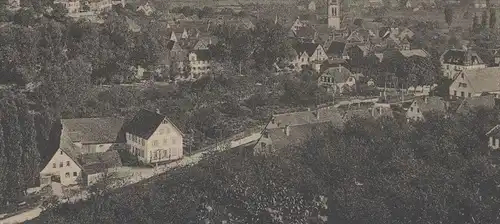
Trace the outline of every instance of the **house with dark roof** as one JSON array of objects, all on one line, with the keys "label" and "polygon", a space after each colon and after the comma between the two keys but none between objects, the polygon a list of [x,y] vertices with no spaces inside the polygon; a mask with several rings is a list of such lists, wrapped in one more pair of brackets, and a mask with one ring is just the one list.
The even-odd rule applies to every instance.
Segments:
[{"label": "house with dark roof", "polygon": [[321,63],[328,59],[328,58],[324,50],[322,45],[315,43],[300,43],[300,42],[293,45],[293,47],[296,56],[292,63],[296,70],[300,70],[307,66],[313,66],[314,69],[318,71]]},{"label": "house with dark roof", "polygon": [[164,115],[159,113],[159,111],[154,112],[142,109],[125,125],[126,141],[130,152],[134,155],[141,161],[148,164],[168,161],[180,159],[183,157],[183,134],[177,126]]},{"label": "house with dark roof", "polygon": [[326,49],[325,52],[329,58],[334,58],[345,59],[345,60],[349,59],[346,48],[347,48],[347,44],[345,42],[341,41],[330,40],[332,41],[327,41],[327,42],[324,47]]},{"label": "house with dark roof", "polygon": [[446,113],[448,105],[447,104],[441,97],[429,96],[422,96],[424,97],[419,97],[413,100],[413,101],[409,107],[406,112],[406,117],[408,121],[412,120],[414,121],[418,121],[426,119],[424,117],[425,113],[432,112]]},{"label": "house with dark roof", "polygon": [[493,149],[497,149],[500,148],[500,125],[496,125],[496,126],[486,133],[486,137],[487,136],[489,140],[488,142],[488,146]]},{"label": "house with dark roof", "polygon": [[496,104],[494,95],[485,95],[483,96],[478,96],[466,98],[462,100],[456,111],[457,114],[461,114],[466,115],[472,113],[473,113],[479,109],[492,109],[494,108]]},{"label": "house with dark roof", "polygon": [[52,182],[56,182],[60,183],[65,186],[78,184],[82,176],[82,172],[83,168],[78,161],[78,157],[80,156],[80,150],[71,140],[67,135],[61,136],[58,149],[40,172],[40,185],[43,186],[50,184]]},{"label": "house with dark roof", "polygon": [[485,68],[487,67],[483,60],[479,56],[476,52],[465,47],[462,49],[452,49],[448,50],[441,56],[440,61],[442,65],[442,68],[444,76],[449,78],[454,79],[456,75],[462,71],[467,70],[471,70]]},{"label": "house with dark roof", "polygon": [[125,146],[125,136],[123,130],[124,118],[106,117],[102,118],[85,118],[65,119],[61,119],[62,129],[62,135],[67,135],[73,143],[79,147],[82,154],[97,153],[115,149],[123,149]]},{"label": "house with dark roof", "polygon": [[454,77],[452,82],[449,88],[449,93],[451,98],[468,97],[479,96],[485,93],[493,94],[497,99],[500,93],[500,67],[488,67],[486,68],[470,69],[461,71]]},{"label": "house with dark roof", "polygon": [[273,115],[271,119],[267,125],[266,125],[265,129],[271,129],[282,128],[286,126],[294,126],[314,123],[333,122],[337,126],[341,125],[342,121],[342,118],[339,110],[333,107],[324,107],[311,110],[287,113],[277,114]]},{"label": "house with dark roof", "polygon": [[309,26],[305,26],[303,27],[299,27],[294,31],[293,32],[294,37],[299,40],[305,42],[315,42],[318,36],[318,33],[313,27]]},{"label": "house with dark roof", "polygon": [[201,49],[197,50],[194,50],[190,52],[188,57],[190,70],[190,73],[192,77],[196,78],[201,75],[208,73],[211,69],[211,65],[210,62],[212,58],[210,50],[206,49]]},{"label": "house with dark roof", "polygon": [[[54,154],[44,166],[40,173],[40,186],[45,186],[55,182],[59,183],[64,186],[68,186],[81,184],[86,185],[94,183],[98,178],[102,177],[102,173],[111,172],[113,171],[109,169],[114,169],[122,166],[121,160],[117,150],[111,150],[103,152],[89,154],[82,152],[82,148],[73,143],[69,136],[64,132],[60,139],[58,148]],[[90,182],[87,180],[94,180]]]}]

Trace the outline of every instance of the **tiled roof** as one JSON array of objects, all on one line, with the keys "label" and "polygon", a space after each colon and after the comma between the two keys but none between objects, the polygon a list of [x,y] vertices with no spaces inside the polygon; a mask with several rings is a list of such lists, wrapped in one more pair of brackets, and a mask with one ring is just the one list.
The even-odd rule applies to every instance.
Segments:
[{"label": "tiled roof", "polygon": [[[133,134],[140,137],[144,139],[149,139],[164,119],[167,119],[166,116],[147,110],[141,109],[134,117],[131,121],[126,124],[125,130],[129,133]],[[170,123],[175,127],[175,126],[171,121]]]},{"label": "tiled roof", "polygon": [[99,153],[85,154],[80,156],[78,161],[83,167],[85,174],[93,174],[101,172],[109,168],[118,167],[123,166],[119,155],[116,150],[107,151]]},{"label": "tiled roof", "polygon": [[339,67],[332,67],[325,70],[321,75],[324,76],[324,75],[328,76],[333,77],[335,82],[338,83],[342,83],[346,81],[349,77],[353,75],[351,71],[346,68],[342,66],[337,66]]},{"label": "tiled roof", "polygon": [[272,141],[273,148],[276,150],[279,150],[302,143],[307,140],[312,136],[322,131],[323,130],[327,130],[332,125],[331,122],[324,122],[320,123],[313,123],[300,125],[290,126],[288,127],[289,133],[288,137],[285,133],[285,128],[279,128],[268,130],[269,137]]},{"label": "tiled roof", "polygon": [[477,93],[485,92],[500,91],[500,67],[489,67],[487,68],[464,70],[462,72],[465,76],[465,77],[469,82],[473,90]]},{"label": "tiled roof", "polygon": [[345,59],[333,58],[334,59],[329,59],[324,61],[321,65],[320,68],[320,72],[322,73],[326,70],[330,68],[342,66],[348,68],[349,70],[349,65]]},{"label": "tiled roof", "polygon": [[424,57],[429,57],[429,55],[425,50],[421,49],[414,49],[410,50],[400,50],[400,53],[405,57],[417,56]]},{"label": "tiled roof", "polygon": [[344,52],[346,45],[346,43],[344,42],[336,41],[332,41],[329,46],[327,50],[326,49],[326,54],[328,55],[332,55],[340,57]]},{"label": "tiled roof", "polygon": [[325,108],[320,108],[316,110],[306,111],[273,115],[274,123],[279,127],[291,126],[308,124],[313,123],[318,123],[330,121],[339,126],[342,122],[342,118],[341,115],[337,109],[332,107],[323,107]]},{"label": "tiled roof", "polygon": [[310,56],[314,53],[319,45],[320,44],[314,43],[298,43],[293,46],[293,47],[299,56],[300,55],[304,52],[305,52]]},{"label": "tiled roof", "polygon": [[344,121],[348,121],[355,118],[368,118],[372,116],[372,115],[368,110],[364,109],[356,109],[352,110],[349,110],[345,111],[344,116],[343,114],[343,119]]},{"label": "tiled roof", "polygon": [[441,59],[443,63],[450,64],[463,65],[480,64],[484,64],[484,62],[483,61],[475,51],[469,50],[449,49],[451,50],[448,50],[443,54]]},{"label": "tiled roof", "polygon": [[307,26],[303,27],[299,27],[295,32],[295,36],[299,38],[314,39],[316,34],[316,30],[314,28]]},{"label": "tiled roof", "polygon": [[198,62],[199,61],[210,61],[211,59],[211,54],[210,50],[204,49],[206,50],[195,50],[191,52],[196,54]]},{"label": "tiled roof", "polygon": [[466,98],[463,100],[457,110],[457,113],[465,114],[471,112],[476,109],[483,108],[491,109],[495,107],[495,99],[493,95],[488,95],[484,96],[481,96]]},{"label": "tiled roof", "polygon": [[73,142],[79,142],[83,144],[89,144],[112,143],[123,142],[125,141],[124,134],[122,131],[122,129],[124,122],[124,118],[105,117],[107,118],[87,118],[65,119],[61,119],[62,126],[64,132],[68,133],[68,135]]},{"label": "tiled roof", "polygon": [[59,145],[59,149],[66,153],[71,159],[79,165],[80,165],[78,162],[78,158],[82,153],[80,149],[73,143],[69,137],[63,134],[60,139]]}]

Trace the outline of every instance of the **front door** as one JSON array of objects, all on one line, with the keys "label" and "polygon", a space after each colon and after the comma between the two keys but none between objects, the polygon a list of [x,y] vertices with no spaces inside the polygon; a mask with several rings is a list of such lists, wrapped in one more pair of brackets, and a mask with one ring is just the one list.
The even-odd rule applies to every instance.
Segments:
[{"label": "front door", "polygon": [[54,182],[61,183],[61,179],[59,175],[54,175],[52,176],[51,177],[51,181]]}]

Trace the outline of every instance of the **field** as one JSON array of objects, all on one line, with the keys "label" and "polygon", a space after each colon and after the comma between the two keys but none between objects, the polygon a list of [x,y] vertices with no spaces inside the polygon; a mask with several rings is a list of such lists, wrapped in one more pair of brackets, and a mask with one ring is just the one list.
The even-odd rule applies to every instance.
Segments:
[{"label": "field", "polygon": [[[435,9],[430,10],[420,10],[415,12],[411,10],[394,10],[389,12],[387,16],[389,17],[404,18],[408,18],[413,20],[422,21],[437,21],[441,28],[448,28],[444,18],[444,14],[443,10]],[[484,9],[466,8],[468,9],[462,8],[453,8],[454,14],[454,19],[452,23],[452,27],[470,28],[472,25],[472,18],[475,12],[480,19],[481,14]],[[467,11],[470,17],[467,18],[463,18]]]}]

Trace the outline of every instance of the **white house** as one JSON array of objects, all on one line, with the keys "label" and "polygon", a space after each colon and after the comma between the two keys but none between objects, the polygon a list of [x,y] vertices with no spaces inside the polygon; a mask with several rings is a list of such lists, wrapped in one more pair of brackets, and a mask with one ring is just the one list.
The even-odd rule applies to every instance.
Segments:
[{"label": "white house", "polygon": [[425,97],[416,98],[411,104],[406,113],[406,117],[408,121],[412,120],[417,121],[424,120],[424,113],[430,112],[432,111],[445,113],[447,108],[447,105],[445,101],[440,97],[435,97],[423,96]]},{"label": "white house", "polygon": [[211,62],[211,54],[209,50],[207,49],[202,49],[198,50],[194,50],[190,52],[188,56],[191,76],[195,76],[200,75],[208,73],[211,69],[210,60]]},{"label": "white house", "polygon": [[161,162],[175,160],[179,159],[183,157],[183,133],[166,116],[159,113],[159,111],[153,112],[141,109],[134,117],[131,121],[127,123],[125,130],[126,134],[126,141],[130,151],[134,155],[142,162],[151,164]]},{"label": "white house", "polygon": [[486,65],[476,52],[468,49],[465,46],[464,49],[452,49],[448,50],[442,55],[440,59],[444,76],[449,78],[454,79],[457,74],[464,70],[471,70],[483,68],[486,68]]},{"label": "white house", "polygon": [[61,4],[67,9],[69,14],[79,13],[81,7],[80,0],[55,0],[54,3],[55,4]]},{"label": "white house", "polygon": [[454,78],[452,83],[449,88],[449,93],[450,97],[454,98],[461,97],[468,97],[479,96],[484,93],[489,93],[495,95],[496,98],[498,98],[500,91],[500,67],[489,67],[485,68],[464,70],[459,73]]},{"label": "white house", "polygon": [[68,136],[62,136],[60,142],[59,148],[57,150],[51,158],[46,164],[44,168],[40,172],[40,183],[42,187],[49,184],[52,182],[58,182],[65,186],[78,184],[81,179],[83,167],[78,163],[78,159],[79,151],[78,147],[72,143]]},{"label": "white house", "polygon": [[487,136],[489,140],[488,142],[488,146],[494,149],[496,149],[500,148],[500,125],[496,125],[496,126],[486,133],[486,137]]}]

